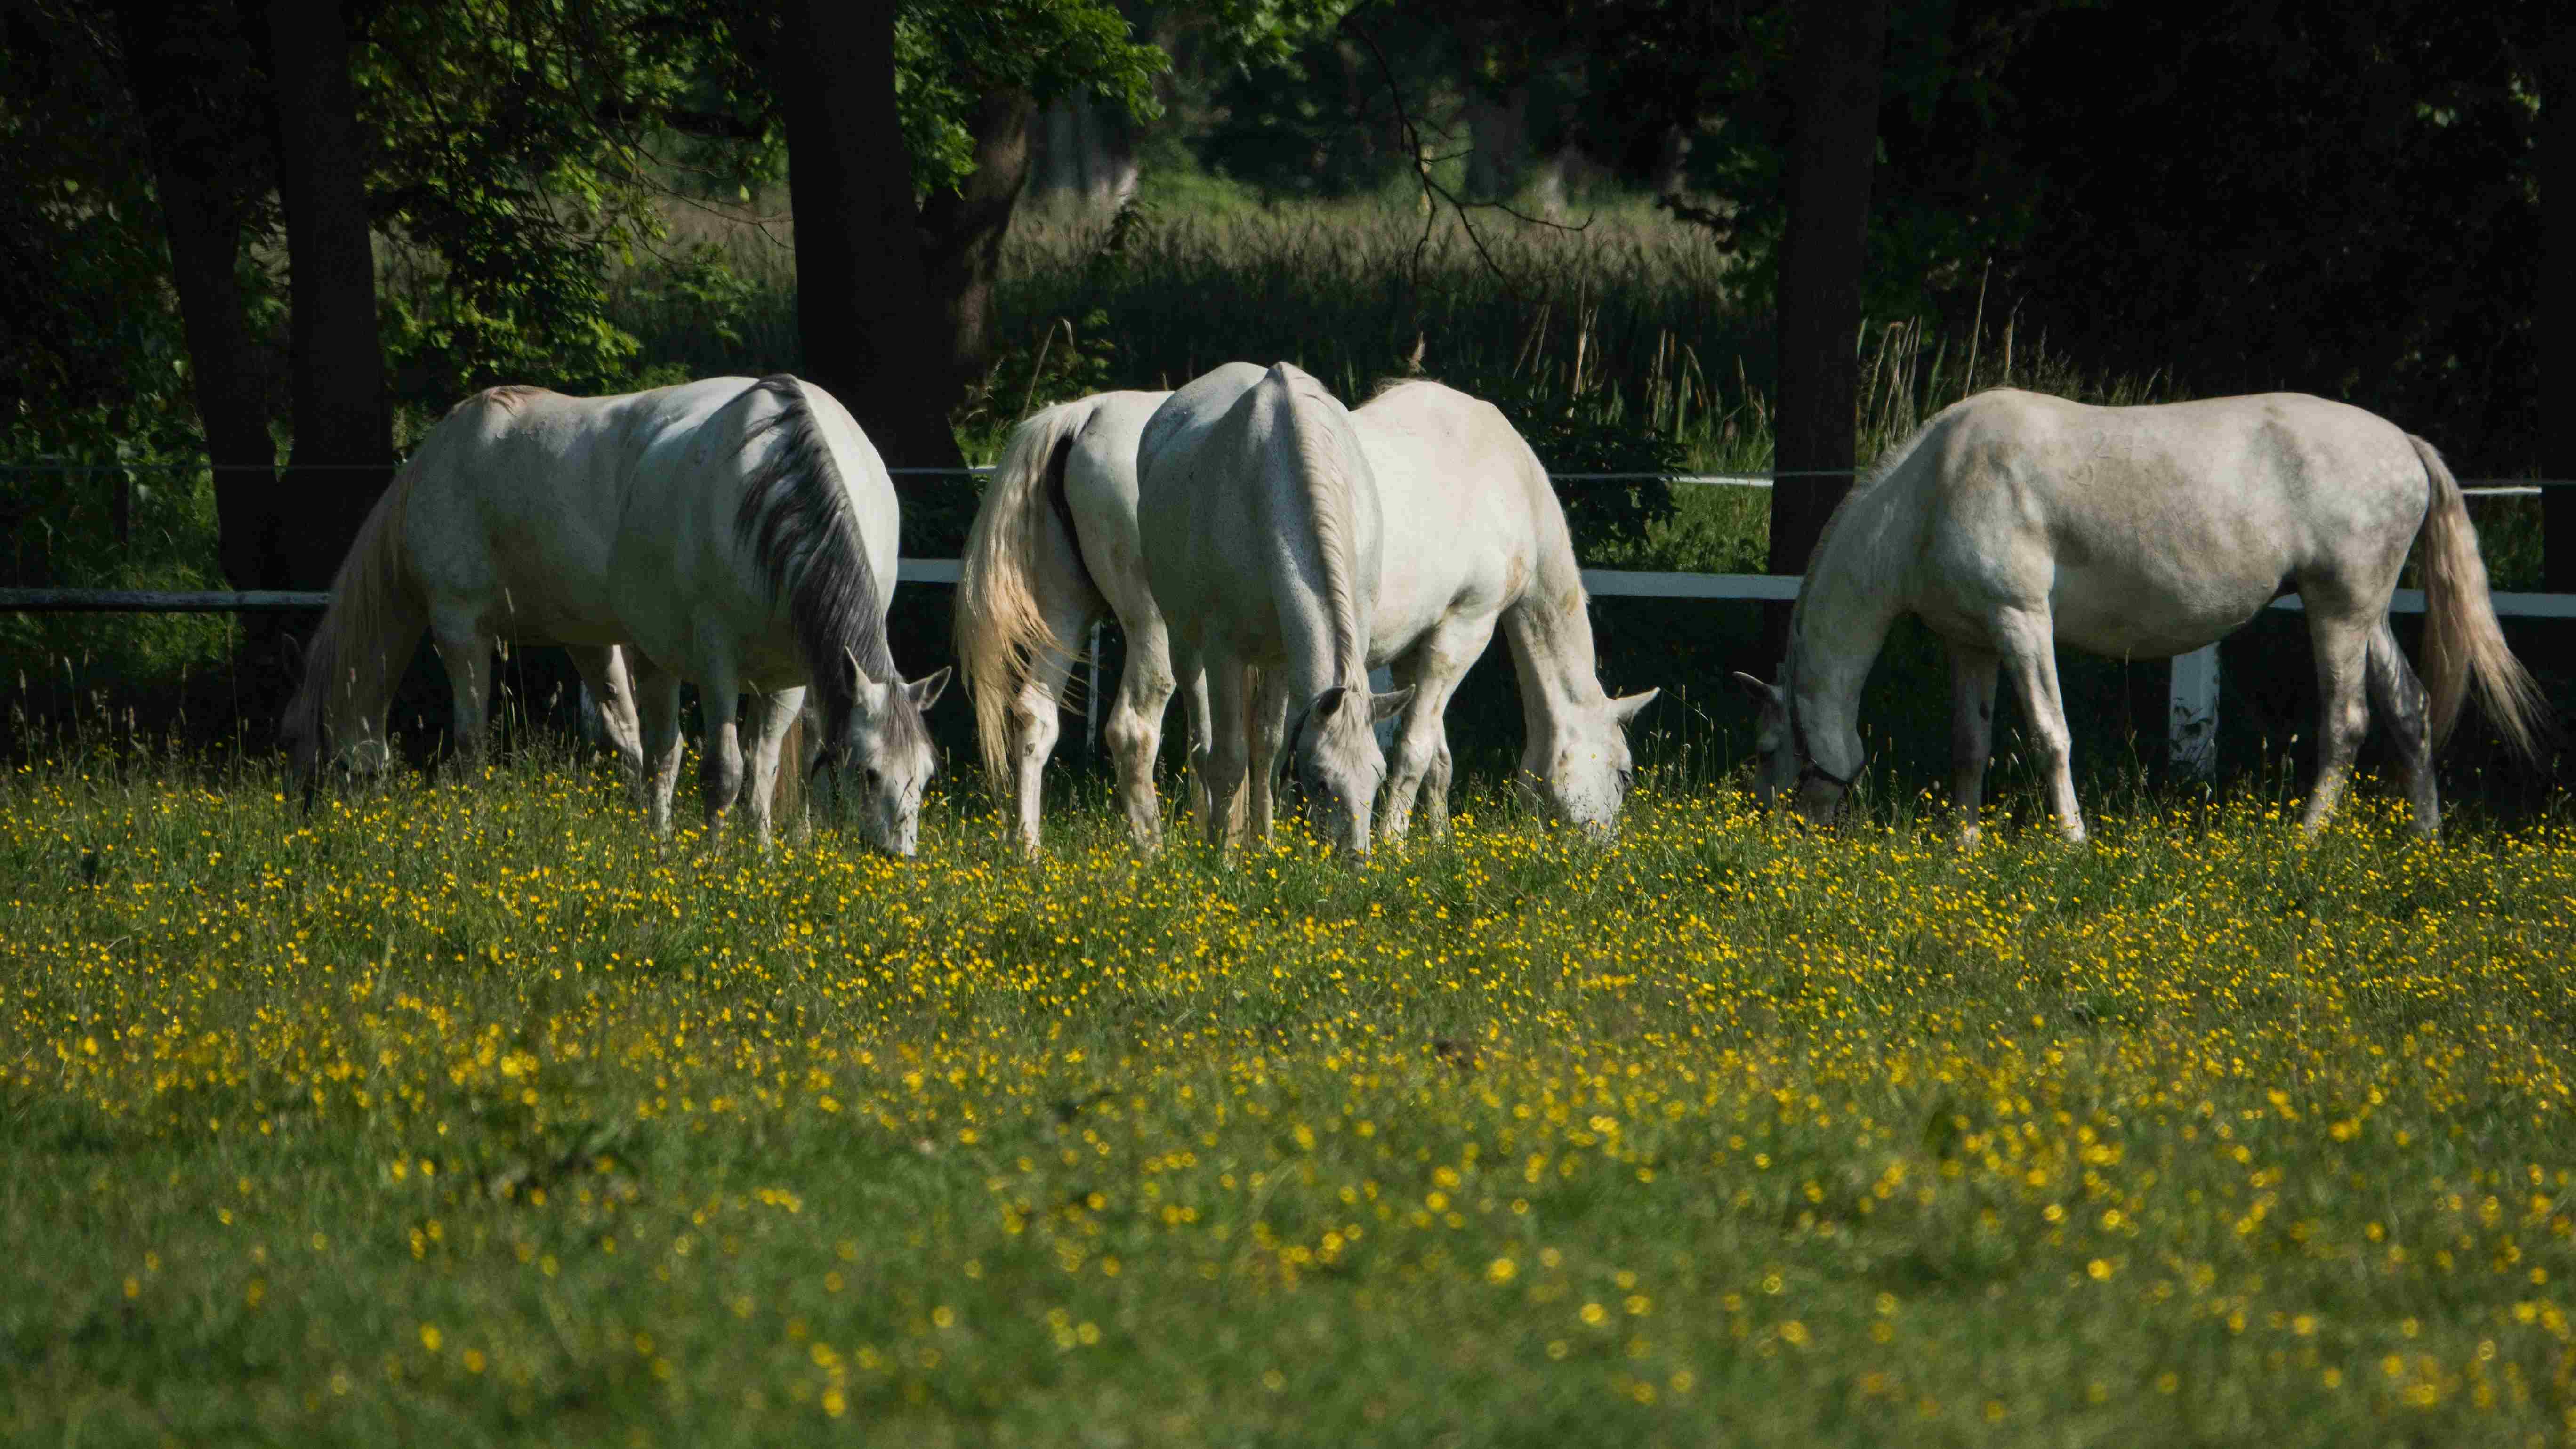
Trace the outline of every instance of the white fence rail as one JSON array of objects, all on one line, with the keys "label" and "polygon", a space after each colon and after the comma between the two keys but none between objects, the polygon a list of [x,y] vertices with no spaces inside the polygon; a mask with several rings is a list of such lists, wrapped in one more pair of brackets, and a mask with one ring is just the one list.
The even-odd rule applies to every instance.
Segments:
[{"label": "white fence rail", "polygon": [[[0,612],[276,612],[317,610],[329,604],[328,592],[170,592],[90,589],[0,589]],[[1794,600],[1801,581],[1795,577],[1586,569],[1581,576],[1591,596],[1746,602]],[[2205,777],[2214,769],[2219,687],[2219,649],[2214,645],[2173,659],[2169,692],[2169,745],[2175,765]],[[2576,594],[2510,592],[2491,595],[2497,614],[2507,617],[2576,619]],[[899,582],[954,587],[961,573],[959,559],[901,559]],[[1086,694],[1086,747],[1096,742],[1098,729],[1100,626],[1094,625]],[[2422,590],[2402,589],[2391,596],[2391,614],[2421,614],[2426,606]],[[2292,594],[2273,601],[2274,610],[2302,611],[2303,600]]]},{"label": "white fence rail", "polygon": [[[330,599],[326,592],[167,592],[84,589],[0,589],[0,612],[285,612],[324,608]],[[1800,581],[1791,577],[1588,569],[1582,572],[1586,588],[1595,597],[1634,597],[1720,601],[1773,601],[1795,599]],[[2176,765],[2205,776],[2214,767],[2219,685],[2219,655],[2215,645],[2172,660],[2169,742]],[[1557,482],[1663,481],[1684,485],[1770,489],[1776,477],[1852,477],[1858,469],[1827,469],[1788,473],[1717,473],[1669,474],[1642,472],[1550,473]],[[169,459],[110,464],[51,462],[0,464],[0,473],[195,471],[209,466]],[[2576,594],[2506,593],[2493,596],[2498,614],[2511,617],[2576,618]],[[2573,479],[2482,479],[2464,481],[2462,492],[2478,497],[2537,496],[2546,488],[2576,486]],[[957,559],[904,559],[899,565],[899,582],[954,586],[960,577]],[[1100,627],[1094,625],[1086,694],[1086,746],[1097,741]],[[980,476],[994,471],[989,464],[962,468],[893,468],[889,473],[906,476]],[[2400,590],[2390,602],[2391,614],[2422,613],[2425,601],[2420,590]],[[2294,595],[2274,601],[2273,608],[2300,610],[2302,602]]]}]

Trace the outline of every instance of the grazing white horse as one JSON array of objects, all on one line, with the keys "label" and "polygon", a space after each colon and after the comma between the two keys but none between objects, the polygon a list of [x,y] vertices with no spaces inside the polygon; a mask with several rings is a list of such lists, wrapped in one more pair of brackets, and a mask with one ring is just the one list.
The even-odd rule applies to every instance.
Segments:
[{"label": "grazing white horse", "polygon": [[[1150,850],[1162,831],[1154,780],[1163,720],[1176,684],[1167,633],[1145,574],[1137,528],[1137,443],[1146,423],[1170,393],[1114,391],[1051,407],[1027,418],[1016,428],[988,485],[964,550],[955,619],[957,656],[974,705],[988,786],[1015,794],[1020,841],[1031,855],[1038,851],[1043,768],[1057,740],[1059,710],[1080,639],[1092,621],[1113,612],[1126,634],[1126,664],[1104,728],[1132,840]],[[1197,738],[1205,739],[1205,683],[1193,680],[1190,707]]]},{"label": "grazing white horse", "polygon": [[1350,417],[1378,485],[1386,538],[1371,629],[1370,663],[1390,665],[1397,682],[1416,691],[1398,728],[1397,753],[1381,823],[1389,837],[1403,836],[1418,793],[1432,830],[1446,830],[1451,764],[1443,717],[1458,685],[1501,624],[1514,662],[1527,730],[1519,778],[1559,819],[1595,831],[1613,830],[1633,778],[1624,725],[1659,694],[1657,689],[1613,700],[1601,689],[1584,585],[1560,505],[1537,457],[1497,408],[1441,384],[1420,380],[1391,383]]},{"label": "grazing white horse", "polygon": [[[1368,853],[1371,809],[1386,766],[1372,727],[1401,708],[1412,690],[1372,696],[1368,684],[1369,623],[1374,614],[1381,539],[1378,489],[1345,410],[1316,379],[1285,363],[1266,370],[1230,363],[1178,390],[1149,419],[1138,448],[1138,526],[1146,570],[1181,676],[1205,678],[1209,732],[1196,751],[1206,790],[1209,838],[1224,841],[1250,765],[1281,757],[1305,792],[1308,818],[1334,845],[1356,855]],[[1251,672],[1261,678],[1258,716]]]},{"label": "grazing white horse", "polygon": [[651,830],[667,836],[679,757],[678,696],[683,679],[697,683],[708,728],[702,784],[711,833],[745,783],[734,700],[753,695],[749,812],[764,843],[781,742],[812,688],[821,700],[818,767],[859,774],[858,815],[871,843],[898,856],[914,852],[921,792],[937,763],[921,715],[943,688],[948,670],[912,684],[898,677],[883,627],[896,562],[899,510],[881,458],[844,408],[821,390],[784,374],[763,379],[719,378],[622,396],[584,400],[525,386],[489,389],[458,406],[420,444],[368,518],[340,570],[284,727],[293,767],[308,791],[334,762],[372,772],[388,760],[383,723],[392,690],[426,627],[453,682],[455,747],[468,763],[483,752],[493,649],[502,641],[568,645],[623,755],[642,758]]},{"label": "grazing white horse", "polygon": [[[1536,458],[1496,408],[1434,382],[1394,383],[1349,417],[1378,487],[1388,543],[1381,556],[1368,657],[1417,690],[1397,728],[1398,748],[1379,828],[1402,836],[1417,798],[1433,830],[1445,828],[1450,759],[1442,719],[1463,673],[1483,653],[1498,619],[1510,641],[1528,728],[1522,778],[1562,820],[1598,829],[1613,828],[1631,776],[1622,726],[1657,692],[1612,700],[1599,687],[1586,600],[1561,509]],[[1056,739],[1058,711],[1080,633],[1105,611],[1114,612],[1128,638],[1126,669],[1106,729],[1133,838],[1149,849],[1161,831],[1152,775],[1163,713],[1176,687],[1187,685],[1195,738],[1208,738],[1204,680],[1178,678],[1142,562],[1136,524],[1136,442],[1165,393],[1107,393],[1044,410],[1020,424],[987,491],[966,550],[955,637],[974,700],[989,781],[1015,791],[1022,845],[1037,851],[1042,767]],[[1264,772],[1252,774],[1255,824],[1268,816]]]},{"label": "grazing white horse", "polygon": [[[1827,524],[1802,586],[1779,685],[1737,676],[1761,703],[1757,794],[1766,801],[1787,792],[1808,819],[1828,820],[1864,762],[1855,720],[1863,682],[1895,618],[1912,612],[1949,643],[1953,667],[1953,803],[1966,838],[1973,839],[1999,669],[2011,674],[2063,834],[2082,840],[2054,651],[2059,641],[2115,658],[2171,656],[2217,641],[2285,592],[2303,596],[2320,684],[2319,774],[2303,819],[2312,834],[2334,810],[2374,708],[2391,733],[2419,831],[2439,826],[2431,755],[2453,728],[2471,682],[2513,746],[2530,755],[2543,712],[2536,686],[2508,650],[2488,596],[2487,576],[2458,485],[2432,446],[2366,411],[2310,396],[2278,394],[2108,409],[2012,390],[1995,390],[1944,409],[1849,496]],[[2426,583],[2425,686],[2400,654],[2386,615],[2390,597],[2419,530]]]}]

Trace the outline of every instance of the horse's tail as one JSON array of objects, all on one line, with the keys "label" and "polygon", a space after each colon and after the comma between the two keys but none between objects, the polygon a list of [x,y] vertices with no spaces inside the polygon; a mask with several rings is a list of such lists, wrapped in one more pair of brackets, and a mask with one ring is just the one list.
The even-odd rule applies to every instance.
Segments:
[{"label": "horse's tail", "polygon": [[2422,671],[2431,703],[2432,739],[2438,746],[2455,727],[2472,680],[2482,705],[2512,747],[2527,760],[2538,757],[2546,720],[2546,704],[2535,680],[2509,650],[2490,599],[2488,576],[2459,485],[2430,443],[2408,436],[2430,480],[2430,500],[2421,533],[2427,602]]},{"label": "horse's tail", "polygon": [[[1013,701],[1034,672],[1042,651],[1070,656],[1075,643],[1057,638],[1039,603],[1037,579],[1044,562],[1047,513],[1058,510],[1071,534],[1070,519],[1062,500],[1066,456],[1074,438],[1093,416],[1095,400],[1083,399],[1041,410],[1016,427],[985,492],[964,549],[955,610],[954,637],[963,679],[972,697],[988,788],[1005,793],[1013,779],[1010,728]],[[1068,537],[1080,568],[1079,541]]]},{"label": "horse's tail", "polygon": [[286,708],[280,731],[307,786],[313,784],[330,759],[335,743],[328,736],[335,693],[343,693],[365,711],[381,711],[423,625],[422,608],[415,598],[403,533],[406,504],[431,445],[425,444],[401,468],[370,511],[332,581],[330,602],[308,645],[302,681]]}]

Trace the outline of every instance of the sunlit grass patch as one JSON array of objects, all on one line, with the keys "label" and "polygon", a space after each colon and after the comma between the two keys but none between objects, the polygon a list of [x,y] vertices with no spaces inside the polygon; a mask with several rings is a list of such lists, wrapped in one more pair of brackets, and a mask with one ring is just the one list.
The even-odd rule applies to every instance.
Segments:
[{"label": "sunlit grass patch", "polygon": [[19,1438],[576,1439],[765,1443],[842,1426],[884,1442],[1390,1441],[1452,1429],[1470,1442],[2501,1442],[2560,1435],[2570,1406],[2568,1128],[2576,844],[2555,824],[2417,846],[2376,802],[2304,845],[2270,801],[2135,805],[2077,850],[2034,828],[1962,855],[1927,824],[1799,833],[1718,794],[1649,795],[1609,844],[1544,830],[1498,800],[1462,799],[1458,833],[1348,862],[1291,838],[1227,864],[1184,838],[1140,861],[1102,810],[1060,811],[1031,867],[965,802],[934,805],[919,862],[882,860],[833,830],[777,851],[649,843],[608,775],[531,763],[464,787],[407,779],[301,817],[266,779],[32,766],[1,793],[0,1134],[13,1165],[0,1201],[18,1286],[0,1299],[0,1424]]}]

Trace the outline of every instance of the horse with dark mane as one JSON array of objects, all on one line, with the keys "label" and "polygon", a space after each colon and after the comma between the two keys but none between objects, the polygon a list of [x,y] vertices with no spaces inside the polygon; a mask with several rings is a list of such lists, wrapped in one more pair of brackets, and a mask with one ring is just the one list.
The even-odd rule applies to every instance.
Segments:
[{"label": "horse with dark mane", "polygon": [[642,771],[652,831],[668,835],[679,754],[678,694],[684,678],[709,702],[702,786],[711,834],[744,786],[746,759],[732,701],[750,694],[749,813],[764,843],[782,741],[813,690],[823,725],[815,769],[858,776],[857,814],[872,843],[898,855],[913,853],[921,792],[936,763],[922,719],[949,671],[907,684],[890,659],[884,624],[896,562],[900,513],[882,459],[844,408],[821,389],[787,375],[717,379],[593,400],[522,387],[491,389],[463,402],[423,440],[370,515],[340,570],[284,727],[293,769],[310,792],[325,768],[381,769],[389,695],[425,629],[438,647],[454,688],[454,746],[469,766],[483,751],[493,651],[501,643],[564,644],[596,697],[620,754]]}]

